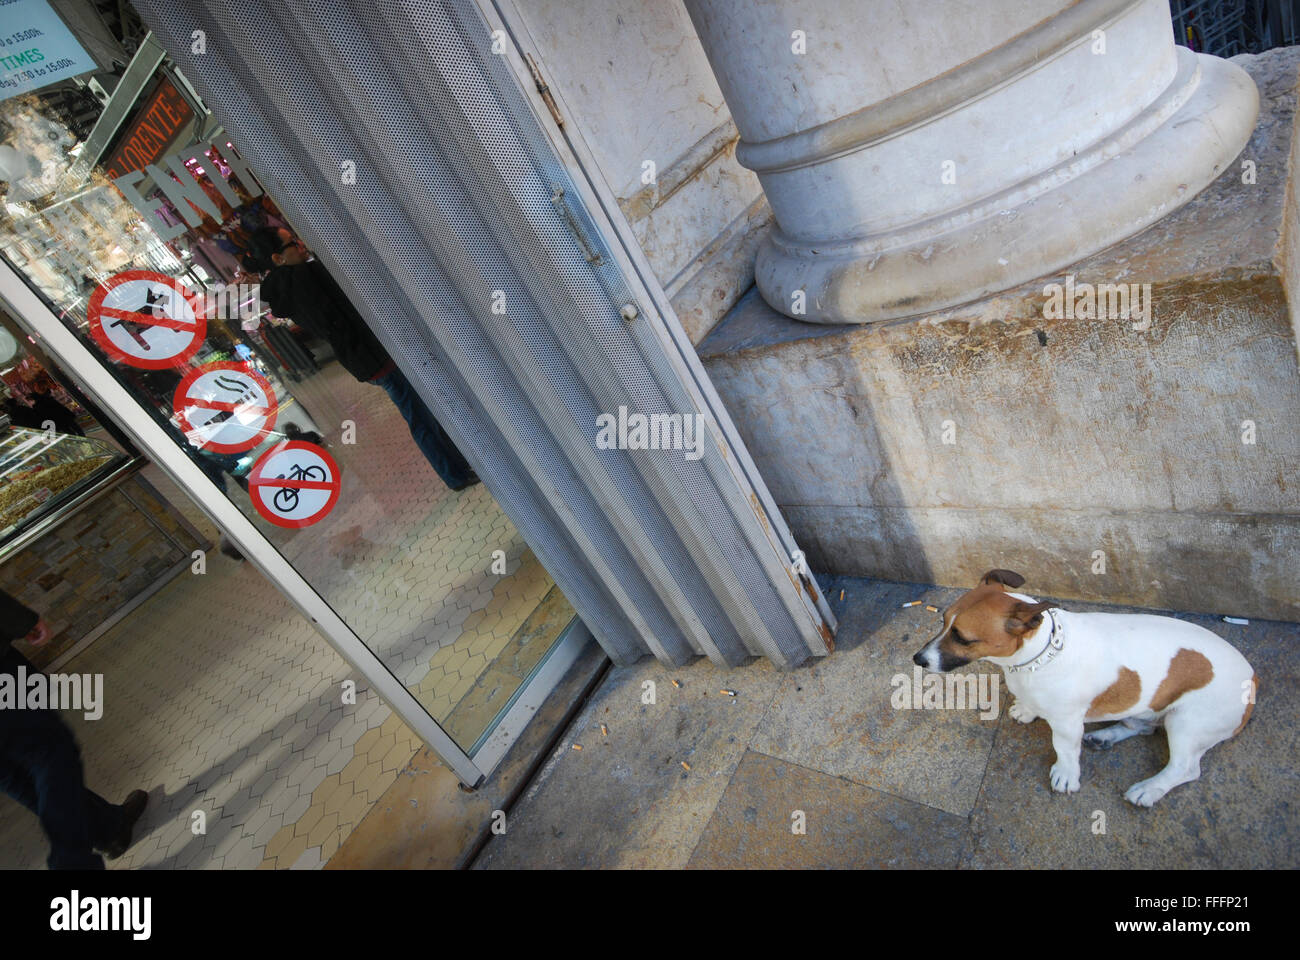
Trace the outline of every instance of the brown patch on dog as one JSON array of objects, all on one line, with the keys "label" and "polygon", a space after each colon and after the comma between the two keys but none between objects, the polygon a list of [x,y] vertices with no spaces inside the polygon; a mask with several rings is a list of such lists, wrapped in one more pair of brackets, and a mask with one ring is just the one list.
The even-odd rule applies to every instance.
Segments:
[{"label": "brown patch on dog", "polygon": [[1163,710],[1185,693],[1204,687],[1212,680],[1214,675],[1212,664],[1202,653],[1185,648],[1178,650],[1171,661],[1166,675],[1157,688],[1149,704],[1151,709],[1157,711]]},{"label": "brown patch on dog", "polygon": [[[986,657],[1009,657],[1023,646],[1026,636],[1042,623],[1042,611],[1050,607],[1050,603],[1029,604],[1008,595],[1000,580],[981,584],[958,599],[944,612],[944,635],[939,645],[944,653],[967,662]],[[958,636],[967,643],[958,642]]]},{"label": "brown patch on dog", "polygon": [[1121,713],[1136,705],[1140,697],[1141,683],[1137,673],[1125,667],[1120,667],[1117,678],[1112,684],[1092,701],[1085,716],[1085,720],[1092,720],[1103,716]]},{"label": "brown patch on dog", "polygon": [[1252,696],[1245,706],[1242,719],[1240,724],[1233,732],[1234,737],[1243,730],[1252,715],[1258,688],[1258,682],[1257,675],[1252,675]]}]

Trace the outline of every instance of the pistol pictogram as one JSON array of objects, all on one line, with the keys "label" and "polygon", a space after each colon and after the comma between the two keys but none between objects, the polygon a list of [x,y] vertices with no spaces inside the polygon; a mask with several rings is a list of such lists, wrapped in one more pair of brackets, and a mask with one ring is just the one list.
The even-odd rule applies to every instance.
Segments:
[{"label": "pistol pictogram", "polygon": [[[128,333],[143,350],[147,351],[151,349],[149,344],[143,335],[142,329],[146,326],[125,318],[118,318],[108,325],[120,327]],[[146,303],[134,312],[150,316],[167,315],[156,305],[166,299],[165,295],[161,294],[155,297],[152,290],[146,288]]]}]

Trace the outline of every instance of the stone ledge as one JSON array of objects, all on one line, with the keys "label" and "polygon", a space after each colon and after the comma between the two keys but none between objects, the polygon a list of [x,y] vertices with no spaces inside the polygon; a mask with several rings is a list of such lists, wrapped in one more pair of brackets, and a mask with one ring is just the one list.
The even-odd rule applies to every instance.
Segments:
[{"label": "stone ledge", "polygon": [[[752,290],[700,345],[699,353],[771,490],[815,566],[831,573],[968,585],[991,565],[1018,569],[1043,593],[1157,607],[1300,620],[1299,572],[1300,387],[1294,298],[1300,290],[1300,265],[1288,249],[1299,227],[1290,183],[1300,47],[1235,58],[1260,87],[1262,115],[1238,162],[1181,210],[1070,270],[1077,282],[1152,284],[1150,329],[1136,330],[1125,320],[1047,319],[1043,286],[1064,277],[1048,277],[987,300],[922,317],[861,326],[831,327],[793,322],[767,307]],[[1107,550],[1108,576],[1090,575],[1092,551]],[[1255,423],[1256,444],[1241,443],[1246,420]],[[1255,184],[1242,183],[1243,161],[1255,164]]]}]

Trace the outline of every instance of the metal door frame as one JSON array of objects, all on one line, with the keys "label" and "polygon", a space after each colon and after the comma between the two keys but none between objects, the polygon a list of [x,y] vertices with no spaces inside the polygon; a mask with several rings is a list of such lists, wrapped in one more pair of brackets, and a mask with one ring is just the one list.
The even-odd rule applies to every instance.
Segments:
[{"label": "metal door frame", "polygon": [[[476,785],[488,774],[521,731],[536,704],[549,693],[592,635],[581,623],[569,631],[527,679],[499,719],[497,730],[471,754],[460,748],[324,600],[258,530],[217,488],[69,330],[63,327],[40,295],[34,294],[14,271],[0,262],[0,293],[43,339],[45,348],[82,383],[88,394],[122,424],[128,434],[183,488],[259,569],[316,625],[322,634],[467,785]],[[476,11],[489,30],[502,29],[512,40],[503,53],[509,76],[559,165],[567,172],[577,200],[633,297],[647,307],[643,320],[680,385],[715,422],[725,465],[719,473],[731,475],[734,489],[724,483],[717,488],[734,512],[749,514],[747,535],[761,571],[773,584],[790,583],[775,593],[798,624],[814,656],[831,650],[835,619],[812,577],[797,570],[796,543],[723,404],[695,357],[694,349],[580,133],[557,126],[547,104],[539,94],[522,54],[527,38],[507,0],[504,12],[495,0],[457,0]],[[765,648],[762,655],[775,656],[779,652]]]},{"label": "metal door frame", "polygon": [[0,299],[40,345],[119,428],[184,491],[255,567],[307,618],[334,649],[468,787],[477,787],[490,775],[542,702],[594,637],[577,618],[523,682],[484,743],[472,755],[461,748],[326,601],[262,533],[216,486],[82,342],[62,324],[45,298],[32,289],[9,261],[0,253]]},{"label": "metal door frame", "polygon": [[[723,665],[761,655],[786,668],[831,651],[835,622],[694,352],[647,268],[618,225],[616,209],[597,200],[589,179],[542,121],[508,46],[497,48],[478,0],[404,0],[378,7],[363,0],[341,0],[324,8],[299,0],[272,7],[264,0],[136,0],[144,16],[199,89],[263,182],[281,182],[285,213],[354,302],[417,391],[479,472],[613,659],[628,664],[649,652],[674,665],[702,654]],[[656,446],[646,457],[597,443],[596,423],[624,403],[658,414],[694,413],[708,433],[694,457],[671,457]],[[519,325],[500,322],[492,284],[511,286],[521,306]],[[188,47],[194,26],[206,31],[210,47],[200,56]],[[359,58],[355,71],[328,67],[339,56]],[[551,364],[568,378],[561,385],[544,368]],[[517,162],[521,180],[506,174]],[[492,464],[475,459],[492,450]]]}]

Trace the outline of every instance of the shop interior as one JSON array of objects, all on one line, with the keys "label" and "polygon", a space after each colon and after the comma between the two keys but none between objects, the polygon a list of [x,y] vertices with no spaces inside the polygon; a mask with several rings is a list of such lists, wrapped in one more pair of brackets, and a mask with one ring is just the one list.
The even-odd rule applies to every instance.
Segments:
[{"label": "shop interior", "polygon": [[[204,500],[223,496],[243,511],[467,754],[482,745],[575,620],[572,608],[481,482],[452,490],[433,467],[388,389],[360,378],[321,327],[274,314],[262,288],[277,267],[312,255],[182,76],[136,22],[113,24],[121,55],[91,83],[68,81],[0,100],[0,254],[203,471],[211,486],[183,491],[131,443],[116,411],[96,409],[75,377],[45,354],[30,321],[5,308],[0,329],[0,587],[46,618],[52,637],[39,647],[15,644],[41,670],[104,674],[105,710],[97,721],[69,717],[82,751],[88,786],[113,799],[139,787],[151,793],[135,846],[109,868],[322,866],[346,841],[423,744],[203,513]],[[46,860],[40,827],[31,813],[0,795],[0,867],[36,868]],[[324,450],[333,468],[329,493],[311,485],[317,465],[297,465],[303,486],[267,488],[273,458],[290,449]],[[187,828],[196,806],[216,819],[202,837]],[[340,703],[340,686],[357,683],[356,703]],[[194,342],[175,352],[166,338],[189,335]]]}]

